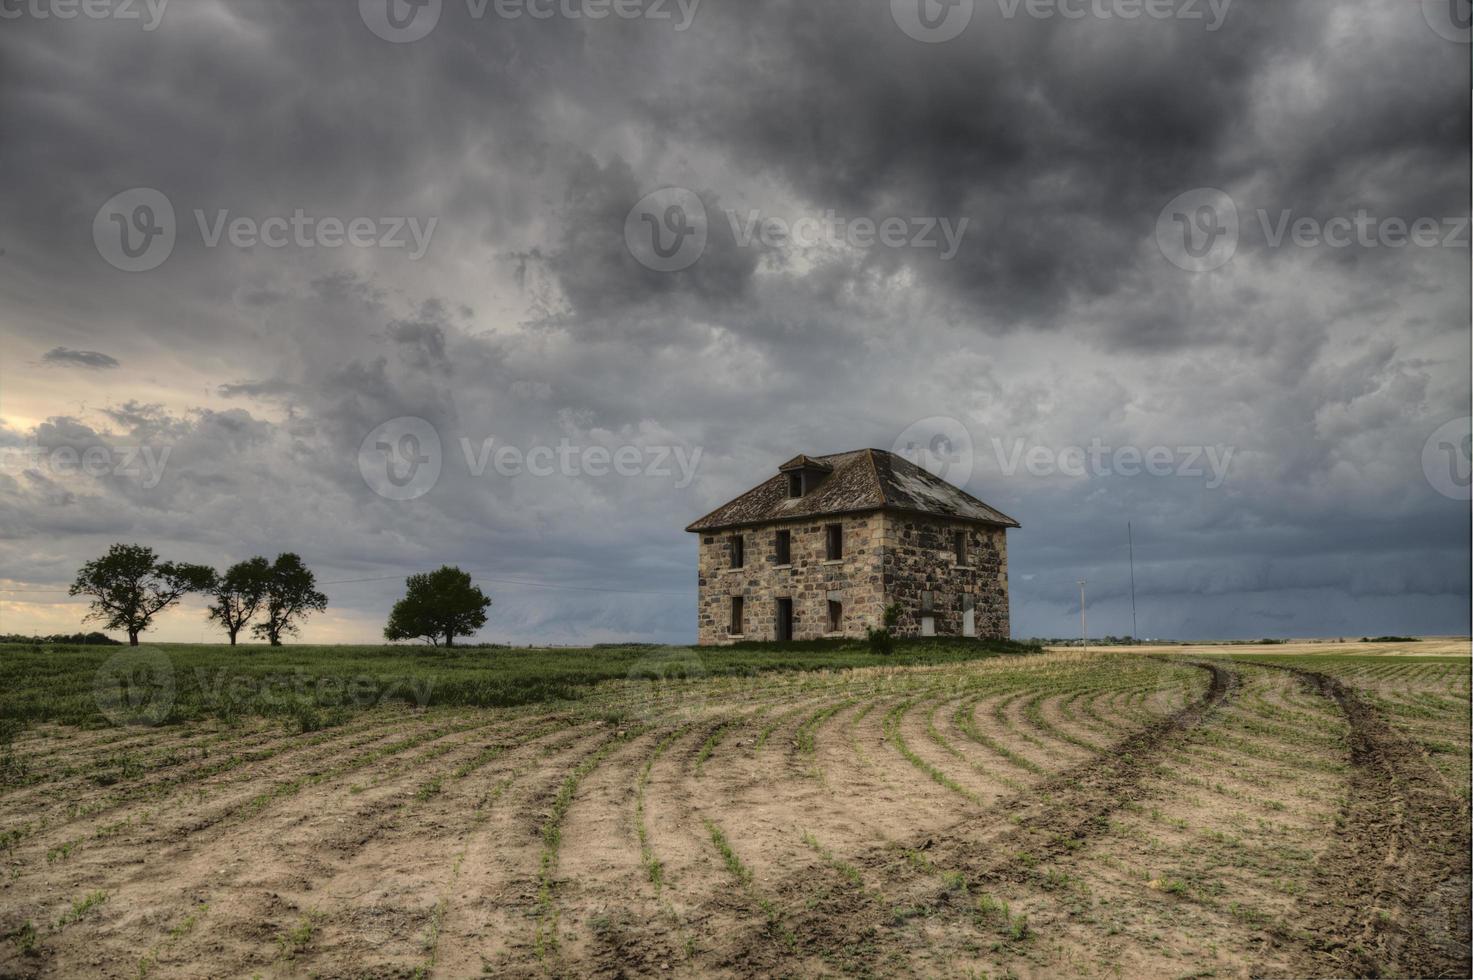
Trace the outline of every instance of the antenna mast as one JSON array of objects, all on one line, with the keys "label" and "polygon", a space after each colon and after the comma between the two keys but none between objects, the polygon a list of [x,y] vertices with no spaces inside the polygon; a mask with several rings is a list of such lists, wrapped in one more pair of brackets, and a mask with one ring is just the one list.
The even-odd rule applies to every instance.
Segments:
[{"label": "antenna mast", "polygon": [[1128,542],[1130,561],[1130,572],[1132,615],[1132,644],[1136,646],[1139,642],[1136,614],[1135,581],[1133,559],[1133,532],[1131,522],[1127,522]]}]

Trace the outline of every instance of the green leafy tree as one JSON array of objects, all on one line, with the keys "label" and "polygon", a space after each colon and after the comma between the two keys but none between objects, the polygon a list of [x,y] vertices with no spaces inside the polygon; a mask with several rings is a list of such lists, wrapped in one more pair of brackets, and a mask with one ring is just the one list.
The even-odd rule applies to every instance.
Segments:
[{"label": "green leafy tree", "polygon": [[281,553],[270,566],[266,579],[264,599],[265,621],[252,626],[253,634],[267,640],[273,646],[281,646],[282,636],[298,634],[300,622],[313,612],[326,610],[328,598],[317,590],[314,573],[304,565],[300,557],[293,553]]},{"label": "green leafy tree", "polygon": [[74,596],[83,595],[91,597],[90,610],[84,620],[103,620],[105,629],[126,631],[131,646],[138,646],[138,634],[150,628],[154,616],[187,594],[208,589],[215,578],[214,570],[203,565],[159,561],[153,549],[140,545],[119,544],[113,545],[105,555],[87,563],[79,571],[68,593]]},{"label": "green leafy tree", "polygon": [[266,558],[258,556],[231,566],[222,576],[215,577],[206,591],[214,601],[209,607],[209,620],[221,622],[229,637],[230,645],[236,645],[239,632],[254,616],[265,599],[270,580],[272,567]]},{"label": "green leafy tree", "polygon": [[390,641],[423,638],[436,646],[442,638],[447,647],[453,646],[454,637],[472,635],[486,623],[486,609],[493,601],[473,584],[470,575],[456,567],[444,566],[434,572],[411,575],[406,579],[407,595],[394,605],[383,634]]},{"label": "green leafy tree", "polygon": [[867,638],[871,651],[876,654],[886,656],[892,653],[894,648],[893,631],[898,624],[902,613],[902,607],[896,603],[886,606],[882,613],[882,628],[876,629],[871,627],[867,629]]}]

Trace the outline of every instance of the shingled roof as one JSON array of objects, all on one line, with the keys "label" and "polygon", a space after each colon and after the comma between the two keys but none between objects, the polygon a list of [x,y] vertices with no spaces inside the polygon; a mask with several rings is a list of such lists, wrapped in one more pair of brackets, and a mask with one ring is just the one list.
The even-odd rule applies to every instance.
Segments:
[{"label": "shingled roof", "polygon": [[906,511],[1018,528],[1018,522],[901,456],[881,450],[867,449],[816,457],[798,456],[783,467],[806,464],[815,469],[831,468],[818,485],[801,497],[789,498],[786,475],[782,472],[687,526],[686,531],[699,532],[801,518],[879,510]]}]

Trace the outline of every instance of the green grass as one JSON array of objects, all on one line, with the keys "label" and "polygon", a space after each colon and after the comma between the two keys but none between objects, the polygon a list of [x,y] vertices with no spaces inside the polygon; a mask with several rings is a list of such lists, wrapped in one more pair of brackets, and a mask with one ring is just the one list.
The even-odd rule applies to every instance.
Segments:
[{"label": "green grass", "polygon": [[[1007,641],[928,640],[900,641],[891,656],[877,656],[861,641],[821,641],[714,648],[616,645],[580,649],[458,648],[407,646],[230,646],[209,644],[157,644],[138,648],[163,652],[172,668],[173,695],[160,721],[175,722],[210,717],[229,719],[250,715],[278,717],[297,730],[307,731],[340,723],[359,711],[382,703],[496,707],[583,699],[601,682],[654,683],[685,678],[747,676],[770,671],[824,671],[858,667],[950,664],[1007,654],[1036,653],[1038,648]],[[97,728],[109,723],[96,701],[95,682],[110,658],[135,656],[127,648],[67,645],[0,644],[0,716],[20,725],[51,721]]]},{"label": "green grass", "polygon": [[55,928],[59,930],[80,920],[85,917],[94,909],[107,901],[109,896],[107,892],[99,890],[90,893],[84,897],[73,902],[71,908],[57,921]]}]

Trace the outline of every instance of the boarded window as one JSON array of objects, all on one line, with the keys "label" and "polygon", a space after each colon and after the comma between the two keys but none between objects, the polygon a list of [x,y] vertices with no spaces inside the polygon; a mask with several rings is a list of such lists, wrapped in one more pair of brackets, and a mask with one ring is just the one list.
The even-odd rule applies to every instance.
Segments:
[{"label": "boarded window", "polygon": [[826,560],[839,560],[843,558],[843,541],[842,524],[831,524],[826,526]]},{"label": "boarded window", "polygon": [[827,603],[827,628],[829,633],[837,633],[842,631],[842,604],[840,601],[830,600]]},{"label": "boarded window", "polygon": [[778,530],[776,533],[775,544],[776,565],[791,565],[791,532],[787,530]]},{"label": "boarded window", "polygon": [[740,597],[731,597],[731,618],[729,630],[731,635],[744,635],[744,599]]},{"label": "boarded window", "polygon": [[731,567],[735,569],[739,569],[744,567],[744,539],[742,535],[734,535],[731,540]]},{"label": "boarded window", "polygon": [[967,535],[965,531],[958,531],[954,533],[954,549],[956,561],[958,565],[964,566],[968,564]]},{"label": "boarded window", "polygon": [[788,496],[791,498],[798,498],[803,496],[804,492],[804,483],[802,471],[792,471],[787,474],[788,486]]},{"label": "boarded window", "polygon": [[921,636],[936,636],[935,616],[934,612],[935,594],[931,592],[921,592]]}]

